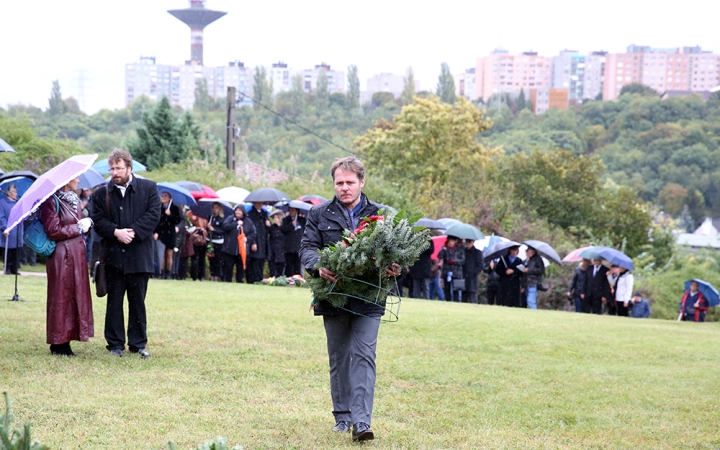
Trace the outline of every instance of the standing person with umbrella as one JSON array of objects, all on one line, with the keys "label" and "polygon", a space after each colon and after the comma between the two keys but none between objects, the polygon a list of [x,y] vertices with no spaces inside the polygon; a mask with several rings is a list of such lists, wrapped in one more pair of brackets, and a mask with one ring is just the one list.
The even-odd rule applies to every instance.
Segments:
[{"label": "standing person with umbrella", "polygon": [[573,299],[576,313],[580,313],[583,312],[582,300],[581,296],[583,293],[582,289],[583,289],[588,268],[591,264],[590,260],[583,258],[579,264],[575,269],[566,295]]},{"label": "standing person with umbrella", "polygon": [[615,312],[617,316],[629,317],[629,305],[633,297],[634,279],[632,272],[622,267],[618,266],[617,270],[618,274],[615,283],[614,299],[615,301]]},{"label": "standing person with umbrella", "polygon": [[194,214],[191,209],[187,214],[188,219],[191,225],[188,229],[189,237],[193,245],[193,254],[191,257],[191,276],[194,281],[202,281],[205,279],[206,267],[206,257],[208,237],[207,227],[208,223],[207,219]]},{"label": "standing person with umbrella", "polygon": [[585,278],[581,296],[583,304],[583,313],[602,314],[602,304],[606,303],[611,294],[610,287],[607,276],[608,274],[608,269],[602,265],[602,261],[599,257],[592,260],[593,265],[587,269],[587,273]]},{"label": "standing person with umbrella", "polygon": [[512,307],[521,307],[521,286],[523,277],[522,266],[522,260],[518,256],[519,246],[513,246],[508,248],[507,255],[500,257],[495,267],[495,271],[499,277],[498,298],[498,305]]},{"label": "standing person with umbrella", "polygon": [[160,217],[160,221],[155,229],[153,237],[156,241],[160,241],[164,248],[159,268],[162,279],[171,279],[172,274],[174,250],[176,242],[176,237],[179,231],[178,226],[181,220],[180,210],[173,202],[172,195],[168,192],[162,192],[160,195],[161,204],[160,208],[161,212]]},{"label": "standing person with umbrella", "polygon": [[280,229],[284,236],[285,264],[285,276],[290,277],[294,275],[303,275],[299,254],[300,245],[306,224],[306,218],[299,215],[299,209],[292,206],[292,201],[288,215],[283,218]]},{"label": "standing person with umbrella", "polygon": [[11,230],[9,234],[6,231],[11,210],[16,203],[18,198],[18,193],[15,183],[8,184],[4,191],[4,195],[0,195],[0,232],[3,232],[0,236],[0,244],[5,251],[5,263],[4,274],[18,274],[18,251],[22,250],[24,244],[23,227],[16,227]]},{"label": "standing person with umbrella", "polygon": [[270,214],[272,224],[269,230],[269,242],[268,246],[269,250],[268,263],[271,277],[283,276],[285,265],[285,254],[284,245],[285,241],[284,236],[281,230],[282,221],[284,217],[284,211],[277,209]]},{"label": "standing person with umbrella", "polygon": [[207,225],[209,240],[213,248],[212,252],[208,251],[208,256],[210,268],[211,281],[221,281],[222,274],[221,261],[221,252],[224,241],[224,231],[222,226],[225,219],[224,212],[222,206],[219,202],[214,202],[212,206],[212,211]]},{"label": "standing person with umbrella", "polygon": [[151,356],[147,349],[147,319],[145,301],[149,276],[153,272],[152,235],[160,219],[160,203],[156,182],[132,176],[133,159],[129,152],[118,148],[113,151],[107,159],[112,180],[105,186],[100,187],[93,193],[91,216],[98,234],[102,238],[108,293],[105,327],[105,337],[111,354],[122,358],[126,340],[123,310],[124,298],[127,292],[129,313],[127,333],[127,344],[131,353],[137,353],[144,358]]},{"label": "standing person with umbrella", "polygon": [[709,303],[705,295],[700,290],[700,284],[698,280],[691,280],[689,284],[689,289],[685,291],[679,305],[679,320],[685,321],[704,322],[707,310],[709,309]]},{"label": "standing person with umbrella", "polygon": [[236,273],[236,282],[241,283],[245,279],[246,273],[245,267],[246,261],[247,248],[255,242],[255,229],[252,221],[247,220],[243,203],[235,206],[233,215],[227,217],[223,223],[222,227],[225,234],[225,239],[222,249],[222,270],[224,282],[232,282],[233,269],[237,266]]},{"label": "standing person with umbrella", "polygon": [[526,251],[527,259],[524,263],[525,268],[521,271],[524,273],[522,285],[526,295],[528,309],[537,309],[537,297],[538,287],[542,282],[542,278],[545,271],[545,268],[543,260],[537,252],[535,248],[528,246]]},{"label": "standing person with umbrella", "polygon": [[256,231],[256,242],[250,248],[248,274],[248,282],[253,283],[262,281],[263,277],[265,262],[268,256],[270,222],[266,212],[262,208],[264,202],[253,202],[253,206],[248,213],[248,218],[252,221]]},{"label": "standing person with umbrella", "polygon": [[475,241],[470,239],[466,239],[465,244],[465,261],[463,265],[463,275],[465,279],[465,287],[463,291],[462,297],[465,302],[476,304],[478,303],[478,277],[483,268],[483,252],[475,247]]},{"label": "standing person with umbrella", "polygon": [[40,219],[48,238],[56,243],[55,249],[46,261],[47,285],[47,317],[46,321],[47,341],[50,346],[50,353],[56,355],[75,356],[69,343],[73,340],[87,342],[94,334],[94,325],[87,259],[87,253],[83,235],[88,232],[92,225],[91,218],[83,218],[81,202],[75,191],[80,180],[75,178],[45,201],[41,206]]},{"label": "standing person with umbrella", "polygon": [[465,285],[464,280],[461,286],[455,286],[454,280],[463,280],[463,265],[465,261],[465,248],[460,243],[460,239],[454,236],[447,236],[446,245],[439,251],[438,258],[442,263],[442,279],[444,283],[444,289],[445,301],[462,302],[462,291]]}]

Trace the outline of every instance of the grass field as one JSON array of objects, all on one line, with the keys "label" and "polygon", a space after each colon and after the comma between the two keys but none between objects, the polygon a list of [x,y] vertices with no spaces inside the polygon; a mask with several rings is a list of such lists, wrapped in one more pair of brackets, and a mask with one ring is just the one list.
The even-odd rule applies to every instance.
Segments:
[{"label": "grass field", "polygon": [[[719,325],[592,316],[550,311],[509,310],[505,308],[406,299],[402,304],[399,323],[381,325],[378,349],[378,377],[373,425],[376,438],[365,446],[375,448],[673,448],[720,449],[720,409],[718,403],[720,380],[720,329]],[[34,437],[56,449],[161,449],[169,439],[185,450],[220,435],[247,448],[351,448],[350,436],[331,433],[332,420],[324,336],[321,320],[308,312],[309,293],[306,289],[151,280],[147,302],[151,359],[112,358],[103,347],[104,299],[94,299],[96,337],[89,343],[73,343],[77,358],[51,357],[45,342],[45,278],[23,275],[19,281],[20,294],[27,302],[0,302],[0,389],[11,391],[17,423],[31,421]],[[0,277],[0,298],[12,296],[12,276]]]}]

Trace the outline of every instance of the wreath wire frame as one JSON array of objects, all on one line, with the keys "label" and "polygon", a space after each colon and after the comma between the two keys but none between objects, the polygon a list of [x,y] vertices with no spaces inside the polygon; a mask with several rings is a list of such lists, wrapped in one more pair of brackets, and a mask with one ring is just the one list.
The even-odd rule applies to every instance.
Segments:
[{"label": "wreath wire frame", "polygon": [[[387,323],[397,322],[399,319],[399,312],[402,299],[397,292],[400,292],[396,277],[394,277],[394,284],[395,292],[393,292],[393,287],[387,289],[373,283],[351,277],[341,276],[336,276],[336,281],[332,284],[327,296],[331,295],[342,296],[359,300],[375,305],[383,307],[390,318],[384,319],[385,314],[378,319],[382,322]],[[345,279],[362,283],[372,288],[377,292],[374,299],[351,294],[344,292],[335,292],[334,289],[339,280]],[[335,306],[338,308],[360,316],[369,317],[350,310],[342,306]],[[379,299],[381,291],[387,294],[384,303]]]}]

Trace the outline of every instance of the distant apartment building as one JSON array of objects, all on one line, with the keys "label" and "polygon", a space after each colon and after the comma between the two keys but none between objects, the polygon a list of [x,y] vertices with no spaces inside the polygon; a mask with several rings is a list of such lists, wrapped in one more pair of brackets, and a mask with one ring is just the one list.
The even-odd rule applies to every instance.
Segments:
[{"label": "distant apartment building", "polygon": [[268,71],[269,79],[272,81],[273,91],[275,93],[283,92],[291,90],[292,86],[292,78],[295,76],[296,72],[289,68],[287,63],[281,61],[277,63],[273,63]]},{"label": "distant apartment building", "polygon": [[[393,94],[396,98],[400,98],[405,86],[405,77],[401,75],[397,75],[390,73],[380,73],[367,79],[366,91],[369,96],[378,92],[388,92]],[[419,91],[420,85],[419,80],[414,80],[414,87],[416,92]]]},{"label": "distant apartment building", "polygon": [[209,95],[218,98],[226,98],[228,87],[233,86],[241,93],[252,95],[254,69],[246,68],[242,62],[234,61],[225,66],[217,67],[210,67],[199,65],[195,63],[174,66],[157,64],[154,57],[141,57],[139,62],[126,64],[125,71],[125,101],[127,105],[137,98],[144,95],[154,101],[158,101],[164,96],[168,97],[172,105],[176,105],[186,109],[192,108],[195,100],[195,90],[198,82],[202,79],[206,80]]},{"label": "distant apartment building", "polygon": [[608,100],[617,99],[623,86],[632,83],[641,83],[654,89],[661,94],[666,91],[690,91],[697,92],[708,91],[720,83],[720,55],[715,55],[698,47],[658,48],[630,45],[625,53],[608,54],[606,57],[603,99]]},{"label": "distant apartment building", "polygon": [[552,58],[539,56],[534,52],[526,52],[520,55],[510,55],[504,50],[494,50],[490,56],[478,58],[475,71],[475,99],[481,98],[486,102],[493,94],[504,93],[517,93],[522,89],[528,93],[530,89],[547,90],[552,86]]},{"label": "distant apartment building", "polygon": [[456,89],[456,93],[458,96],[462,96],[471,101],[478,100],[475,96],[475,84],[476,76],[475,78],[476,66],[465,70],[464,72],[454,76],[454,80]]},{"label": "distant apartment building", "polygon": [[603,51],[595,51],[586,56],[585,61],[584,86],[583,85],[584,93],[583,99],[588,99],[592,100],[602,98],[604,82],[605,63],[607,52]]},{"label": "distant apartment building", "polygon": [[332,70],[330,65],[323,63],[318,65],[317,65],[312,69],[307,69],[302,72],[303,80],[303,90],[308,93],[317,89],[317,82],[318,76],[321,70],[324,70],[328,81],[328,91],[331,93],[345,93],[346,91],[345,71]]},{"label": "distant apartment building", "polygon": [[589,55],[585,55],[573,50],[562,50],[559,55],[553,58],[553,78],[552,87],[556,89],[567,89],[570,103],[580,103],[587,99],[595,99],[602,91],[605,52],[594,52]]},{"label": "distant apartment building", "polygon": [[559,110],[564,110],[568,109],[569,103],[569,90],[566,88],[536,89],[534,88],[529,90],[529,100],[531,103],[533,112],[536,114],[541,114],[552,108],[555,108]]}]

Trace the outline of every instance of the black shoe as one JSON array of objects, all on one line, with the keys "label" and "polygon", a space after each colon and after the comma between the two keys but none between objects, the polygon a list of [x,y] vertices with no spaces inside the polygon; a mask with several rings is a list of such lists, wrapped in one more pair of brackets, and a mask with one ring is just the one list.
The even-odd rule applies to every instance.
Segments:
[{"label": "black shoe", "polygon": [[370,428],[368,424],[360,422],[354,425],[352,435],[352,441],[359,441],[370,440],[374,439],[374,434]]},{"label": "black shoe", "polygon": [[52,355],[57,355],[71,357],[75,356],[71,349],[69,342],[62,344],[50,344],[50,351]]},{"label": "black shoe", "polygon": [[110,351],[111,355],[119,357],[123,357],[123,350],[121,349],[111,349]]},{"label": "black shoe", "polygon": [[137,349],[130,349],[130,352],[138,354],[141,358],[149,358],[151,355],[147,352],[145,348],[139,348]]},{"label": "black shoe", "polygon": [[350,432],[351,428],[351,426],[349,422],[345,421],[338,421],[334,427],[332,429],[333,432],[337,432],[344,433]]}]

